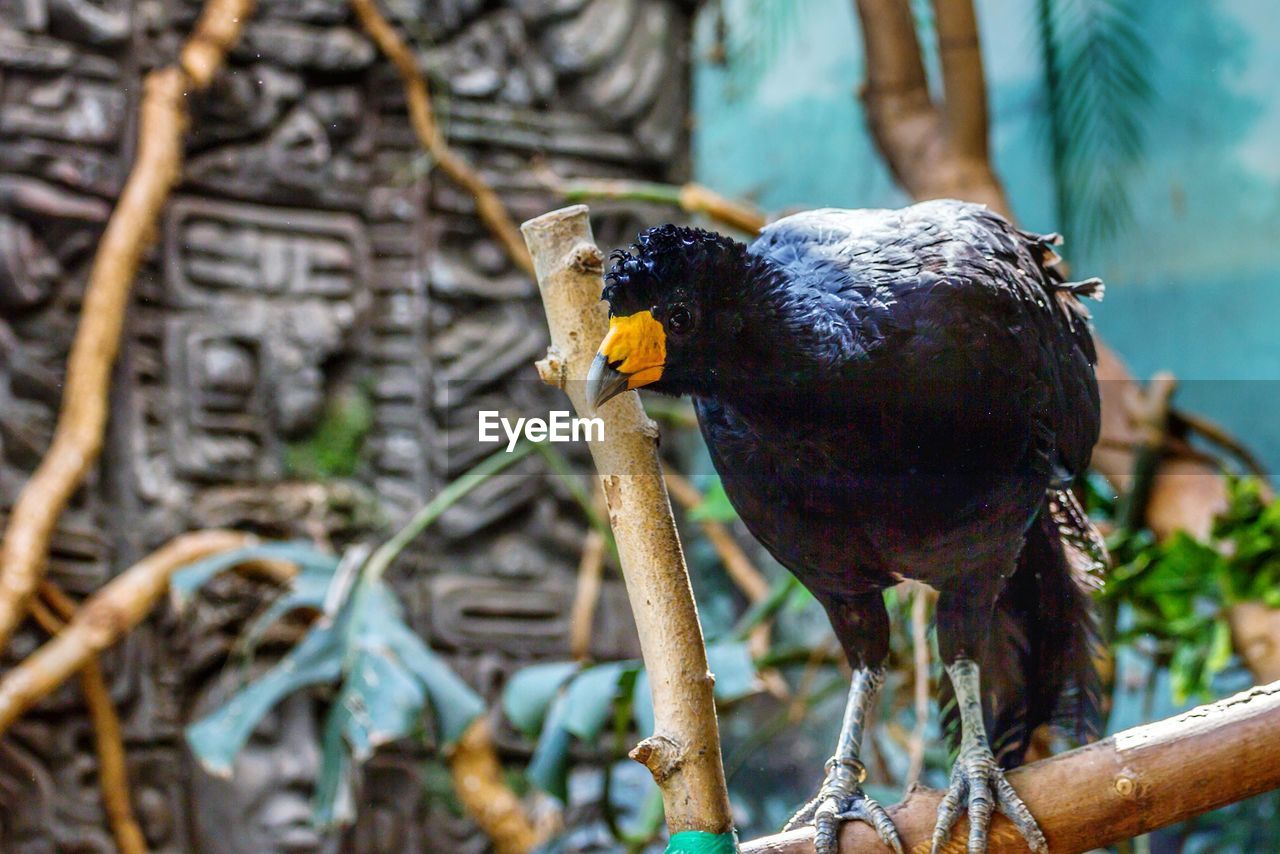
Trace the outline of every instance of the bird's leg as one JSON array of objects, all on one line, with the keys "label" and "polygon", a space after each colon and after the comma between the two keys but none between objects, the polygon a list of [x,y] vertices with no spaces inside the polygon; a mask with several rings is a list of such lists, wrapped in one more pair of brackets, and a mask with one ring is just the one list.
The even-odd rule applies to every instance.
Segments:
[{"label": "bird's leg", "polygon": [[954,688],[961,725],[960,749],[952,770],[948,789],[939,807],[931,851],[937,854],[946,843],[963,807],[967,806],[969,821],[968,853],[979,854],[987,850],[989,826],[993,811],[997,809],[1009,818],[1025,839],[1033,852],[1048,852],[1047,842],[1036,822],[1021,799],[1006,779],[990,748],[983,720],[979,667],[972,659],[958,658],[945,668]]},{"label": "bird's leg", "polygon": [[817,854],[834,854],[838,849],[838,830],[841,822],[853,820],[865,821],[873,826],[887,845],[900,854],[903,850],[896,829],[883,808],[862,792],[861,785],[866,776],[866,769],[859,757],[862,737],[868,711],[873,703],[885,678],[885,668],[883,664],[873,668],[860,668],[854,672],[835,753],[826,763],[826,778],[816,797],[790,819],[784,829],[812,824],[815,829],[814,845]]},{"label": "bird's leg", "polygon": [[867,773],[859,755],[867,715],[884,680],[889,649],[889,619],[882,593],[878,591],[830,599],[824,602],[829,618],[853,670],[853,676],[835,754],[828,762],[826,776],[817,796],[787,823],[786,829],[812,824],[815,829],[814,843],[817,854],[837,854],[839,825],[844,821],[859,820],[871,824],[890,848],[901,854],[902,848],[897,831],[883,808],[864,794],[860,786]]}]

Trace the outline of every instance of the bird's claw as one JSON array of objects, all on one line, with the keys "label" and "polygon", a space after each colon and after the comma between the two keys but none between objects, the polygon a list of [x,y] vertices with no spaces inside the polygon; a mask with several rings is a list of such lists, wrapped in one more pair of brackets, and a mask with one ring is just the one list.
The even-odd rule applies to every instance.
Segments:
[{"label": "bird's claw", "polygon": [[816,854],[838,854],[838,833],[841,824],[848,821],[864,821],[875,829],[885,845],[897,854],[903,854],[903,847],[896,828],[883,807],[874,800],[866,796],[856,784],[851,787],[844,786],[829,776],[818,795],[798,811],[784,826],[784,831],[811,825],[815,828],[814,845]]},{"label": "bird's claw", "polygon": [[969,818],[969,836],[967,850],[970,854],[983,854],[987,851],[989,827],[993,813],[996,809],[1010,819],[1035,854],[1048,854],[1047,841],[1034,818],[1007,779],[988,749],[967,757],[962,753],[953,766],[949,787],[939,807],[931,849],[932,854],[938,854],[949,839],[952,828],[966,806]]}]

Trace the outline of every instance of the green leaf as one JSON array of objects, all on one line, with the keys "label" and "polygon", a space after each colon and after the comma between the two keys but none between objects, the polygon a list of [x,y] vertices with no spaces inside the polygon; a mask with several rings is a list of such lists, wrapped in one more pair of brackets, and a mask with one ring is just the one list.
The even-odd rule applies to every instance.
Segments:
[{"label": "green leaf", "polygon": [[1215,675],[1225,669],[1230,661],[1233,650],[1229,623],[1223,618],[1218,618],[1213,625],[1213,632],[1205,667],[1205,679],[1207,683]]},{"label": "green leaf", "polygon": [[[332,570],[326,571],[312,567],[301,571],[291,580],[288,590],[280,595],[259,615],[251,622],[237,642],[239,655],[251,658],[267,631],[280,619],[291,612],[304,609],[321,610],[334,575]],[[332,568],[338,567],[336,561]]]},{"label": "green leaf", "polygon": [[362,644],[344,680],[337,702],[346,709],[348,717],[344,732],[354,758],[358,762],[363,762],[371,756],[375,748],[410,734],[421,719],[426,701],[426,694],[422,685],[409,670],[393,657],[389,648]]},{"label": "green leaf", "polygon": [[175,572],[170,580],[169,587],[175,610],[181,612],[188,605],[190,600],[203,586],[220,573],[246,562],[261,559],[272,559],[289,561],[297,565],[300,572],[331,573],[337,568],[338,560],[336,556],[319,550],[310,543],[303,541],[268,543],[224,552],[193,563]]},{"label": "green leaf", "polygon": [[563,802],[567,801],[567,782],[568,754],[571,736],[563,724],[568,711],[567,692],[561,692],[553,701],[545,719],[534,754],[525,773],[532,784]]},{"label": "green leaf", "polygon": [[619,679],[624,671],[635,667],[635,662],[618,661],[600,664],[586,669],[573,678],[566,690],[567,706],[563,721],[566,730],[584,741],[593,741],[608,721]]},{"label": "green leaf", "polygon": [[236,756],[263,717],[282,699],[302,688],[335,681],[341,673],[343,651],[339,635],[327,624],[320,623],[312,627],[296,647],[283,657],[273,668],[251,683],[222,706],[186,729],[186,739],[193,753],[204,768],[212,774],[225,777],[230,775]]},{"label": "green leaf", "polygon": [[357,814],[354,799],[354,770],[343,734],[350,716],[347,708],[342,703],[335,703],[328,712],[321,741],[321,766],[313,797],[313,814],[315,823],[323,829],[352,822]]},{"label": "green leaf", "polygon": [[532,738],[538,733],[552,703],[563,685],[581,666],[575,662],[546,662],[523,667],[511,677],[503,693],[503,707],[506,717],[514,726],[528,737]]},{"label": "green leaf", "polygon": [[387,621],[381,628],[381,636],[404,665],[424,686],[434,713],[438,739],[446,745],[456,742],[470,725],[486,709],[483,700],[466,682],[454,672],[447,662],[433,651],[411,630],[403,623]]}]

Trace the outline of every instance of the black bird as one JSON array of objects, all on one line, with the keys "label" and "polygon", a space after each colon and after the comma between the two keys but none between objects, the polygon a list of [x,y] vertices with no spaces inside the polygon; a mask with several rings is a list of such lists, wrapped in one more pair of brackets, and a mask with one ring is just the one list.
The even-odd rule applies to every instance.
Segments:
[{"label": "black bird", "polygon": [[943,721],[958,750],[932,842],[939,849],[966,806],[970,817],[969,851],[985,851],[992,809],[1006,813],[1036,852],[1047,850],[1044,836],[1003,773],[1023,760],[1032,731],[1043,722],[1064,725],[1082,739],[1096,734],[1099,684],[1093,661],[1096,639],[1088,589],[1105,561],[1105,549],[1068,488],[1086,467],[1100,428],[1095,353],[1081,296],[1101,296],[1101,282],[1067,283],[1056,269],[1055,237],[1022,232],[985,207],[942,199],[899,210],[818,210],[790,216],[767,227],[749,246],[708,231],[667,225],[645,230],[628,252],[616,252],[604,293],[612,323],[589,374],[588,395],[598,406],[623,390],[641,387],[693,398],[704,438],[728,496],[750,530],[823,604],[854,672],[839,742],[818,795],[787,826],[813,823],[819,852],[834,852],[840,821],[867,820],[896,851],[901,840],[884,810],[860,790],[866,771],[859,757],[864,719],[884,678],[890,628],[882,591],[908,578],[938,589],[937,640],[951,686],[942,687]]}]

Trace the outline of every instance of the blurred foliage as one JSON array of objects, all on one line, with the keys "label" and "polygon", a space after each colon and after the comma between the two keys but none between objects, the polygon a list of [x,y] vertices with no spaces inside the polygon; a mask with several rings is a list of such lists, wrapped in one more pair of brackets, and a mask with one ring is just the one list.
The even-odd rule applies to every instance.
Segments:
[{"label": "blurred foliage", "polygon": [[229,776],[236,757],[266,713],[296,691],[322,686],[335,689],[323,728],[321,770],[315,793],[315,821],[322,826],[347,823],[356,817],[350,789],[355,768],[370,758],[377,747],[417,732],[429,704],[435,723],[438,742],[453,743],[484,708],[483,700],[406,625],[403,608],[392,590],[379,578],[359,578],[369,550],[353,548],[342,561],[304,544],[268,545],[210,558],[186,568],[175,577],[175,587],[192,596],[206,579],[239,563],[272,556],[297,562],[301,570],[289,587],[248,629],[240,653],[251,657],[270,624],[300,609],[321,613],[298,643],[267,671],[246,684],[222,706],[187,728],[186,739],[194,755],[211,774]]},{"label": "blurred foliage", "polygon": [[1280,608],[1280,503],[1269,499],[1264,484],[1255,477],[1228,477],[1229,507],[1216,522],[1209,541],[1199,541],[1182,531],[1159,543],[1149,530],[1117,530],[1109,540],[1114,563],[1102,596],[1107,600],[1125,604],[1132,620],[1114,635],[1117,643],[1131,643],[1140,638],[1154,639],[1156,664],[1169,669],[1175,703],[1212,696],[1212,680],[1230,664],[1233,653],[1227,609],[1238,602],[1255,601]]},{"label": "blurred foliage", "polygon": [[[537,746],[526,773],[533,785],[565,802],[570,737],[592,744],[611,720],[618,722],[614,709],[624,709],[623,727],[633,727],[641,739],[654,732],[654,712],[647,674],[640,660],[623,660],[583,666],[575,662],[543,662],[525,667],[511,678],[503,694],[503,711],[514,726],[530,738],[536,738]],[[745,642],[733,641],[707,645],[708,668],[715,676],[714,693],[718,702],[729,703],[754,693],[759,687],[756,668]]]},{"label": "blurred foliage", "polygon": [[1036,15],[1046,94],[1047,131],[1055,186],[1059,227],[1066,236],[1068,248],[1088,249],[1117,236],[1132,222],[1132,206],[1126,178],[1142,161],[1146,143],[1145,118],[1155,92],[1152,83],[1153,53],[1138,19],[1144,0],[1037,0]]},{"label": "blurred foliage", "polygon": [[354,386],[329,396],[320,421],[312,432],[287,446],[285,454],[285,469],[291,476],[304,479],[346,478],[354,475],[363,443],[373,424],[373,406],[369,395],[362,389]]},{"label": "blurred foliage", "polygon": [[530,453],[527,442],[509,453],[494,454],[450,484],[375,552],[363,545],[352,546],[341,559],[305,543],[270,543],[207,558],[177,572],[170,583],[175,603],[180,610],[217,574],[240,564],[260,558],[292,561],[299,570],[286,589],[246,628],[238,647],[244,670],[269,628],[288,614],[305,611],[319,614],[299,642],[266,672],[247,682],[225,704],[187,728],[186,739],[194,755],[212,775],[230,776],[236,757],[264,716],[283,699],[300,690],[328,688],[332,697],[323,726],[321,768],[314,795],[314,821],[321,826],[350,823],[356,815],[351,786],[357,769],[381,745],[421,732],[428,708],[435,725],[435,741],[444,747],[456,741],[485,707],[482,699],[406,624],[404,607],[382,576],[394,560],[411,541],[469,491]]}]

